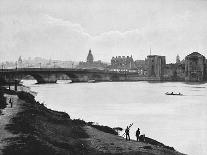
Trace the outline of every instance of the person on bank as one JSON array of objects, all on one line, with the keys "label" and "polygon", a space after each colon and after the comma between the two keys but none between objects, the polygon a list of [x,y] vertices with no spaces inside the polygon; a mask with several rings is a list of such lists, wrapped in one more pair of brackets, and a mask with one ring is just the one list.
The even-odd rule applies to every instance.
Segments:
[{"label": "person on bank", "polygon": [[139,141],[140,129],[138,128],[136,132],[137,141]]},{"label": "person on bank", "polygon": [[11,106],[12,109],[13,106],[12,97],[11,99],[10,97],[9,102]]},{"label": "person on bank", "polygon": [[129,140],[130,141],[129,129],[128,125],[125,131],[126,136],[126,140]]}]

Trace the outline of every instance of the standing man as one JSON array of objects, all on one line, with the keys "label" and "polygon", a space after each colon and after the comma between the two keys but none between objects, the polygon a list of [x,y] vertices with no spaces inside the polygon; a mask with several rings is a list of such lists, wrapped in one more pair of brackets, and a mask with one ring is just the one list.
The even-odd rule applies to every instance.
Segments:
[{"label": "standing man", "polygon": [[137,141],[139,141],[140,129],[138,128],[136,132]]},{"label": "standing man", "polygon": [[126,140],[129,140],[130,141],[129,129],[128,125],[125,131],[126,136]]},{"label": "standing man", "polygon": [[13,106],[12,97],[11,99],[10,97],[9,102],[11,105],[11,109]]}]

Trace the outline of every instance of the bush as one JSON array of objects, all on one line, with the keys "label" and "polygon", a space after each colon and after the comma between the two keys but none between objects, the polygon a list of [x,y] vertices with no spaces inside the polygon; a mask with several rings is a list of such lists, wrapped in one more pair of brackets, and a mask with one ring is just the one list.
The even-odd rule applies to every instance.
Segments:
[{"label": "bush", "polygon": [[97,125],[92,125],[94,124],[90,125],[91,126],[101,131],[112,134],[117,135],[118,135],[118,131],[117,133],[114,129],[107,126]]},{"label": "bush", "polygon": [[176,150],[172,147],[168,146],[164,146],[164,148],[171,150],[174,150],[172,151]]},{"label": "bush", "polygon": [[[6,102],[6,98],[4,97],[4,93],[2,89],[0,89],[0,109],[2,109],[6,107],[7,103]],[[0,111],[0,113],[1,113],[1,112]]]},{"label": "bush", "polygon": [[84,120],[78,119],[73,119],[72,121],[74,125],[78,125],[82,126],[86,125],[86,122]]},{"label": "bush", "polygon": [[22,92],[18,92],[17,94],[19,98],[20,99],[21,99],[27,102],[34,103],[35,101],[34,96],[26,92],[20,91]]}]

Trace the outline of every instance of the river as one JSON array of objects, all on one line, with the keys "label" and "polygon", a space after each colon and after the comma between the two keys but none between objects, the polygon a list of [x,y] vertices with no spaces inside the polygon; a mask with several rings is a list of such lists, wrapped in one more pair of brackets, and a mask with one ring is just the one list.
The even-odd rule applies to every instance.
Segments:
[{"label": "river", "polygon": [[[179,151],[191,155],[207,155],[207,84],[192,83],[190,84],[178,82],[165,82],[161,83],[151,82],[111,82],[89,83],[77,83],[67,84],[63,83],[55,84],[44,84],[40,85],[34,84],[34,81],[29,81],[25,80],[24,84],[31,87],[31,90],[38,92],[36,99],[42,102],[44,101],[47,107],[55,110],[67,112],[72,118],[78,118],[99,123],[101,125],[107,125],[111,127],[120,127],[124,128],[131,123],[134,123],[130,131],[131,137],[135,140],[135,132],[138,127],[140,128],[142,134],[155,139],[167,145],[172,146]],[[183,96],[171,96],[165,95],[165,92],[180,92],[184,94]]]}]

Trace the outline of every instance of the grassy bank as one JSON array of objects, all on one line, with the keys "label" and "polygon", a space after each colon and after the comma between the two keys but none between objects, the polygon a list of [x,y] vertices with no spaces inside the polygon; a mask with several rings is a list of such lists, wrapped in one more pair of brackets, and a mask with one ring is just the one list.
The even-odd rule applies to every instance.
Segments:
[{"label": "grassy bank", "polygon": [[7,139],[5,140],[10,144],[2,151],[6,155],[20,155],[29,154],[33,155],[43,154],[47,155],[60,154],[83,154],[88,152],[86,145],[80,138],[86,138],[89,136],[81,129],[82,124],[78,124],[73,122],[70,118],[68,114],[62,112],[58,112],[47,109],[44,105],[39,103],[35,101],[33,96],[27,93],[21,92],[17,94],[19,98],[25,101],[22,107],[23,111],[18,113],[17,116],[12,119],[11,124],[7,125],[6,129],[15,134],[21,134],[17,138]]},{"label": "grassy bank", "polygon": [[[17,92],[12,91],[4,90],[4,93],[16,94],[19,98],[22,103],[21,105],[21,109],[13,119],[9,122],[11,123],[6,126],[6,130],[14,134],[18,134],[18,137],[8,138],[4,140],[9,144],[4,148],[3,153],[6,155],[72,155],[84,155],[88,154],[92,155],[99,154],[111,154],[112,151],[114,155],[115,154],[126,154],[130,155],[134,154],[151,155],[158,155],[157,153],[153,153],[154,149],[158,152],[169,152],[173,155],[177,155],[177,153],[174,154],[174,149],[147,137],[145,143],[129,142],[122,138],[117,136],[119,134],[114,130],[107,126],[98,125],[92,122],[85,122],[84,120],[76,119],[72,120],[68,114],[64,112],[58,112],[47,108],[42,104],[36,101],[32,95],[28,93],[22,92]],[[88,126],[89,132],[85,130]],[[94,134],[97,136],[90,136]]]},{"label": "grassy bank", "polygon": [[[44,104],[35,101],[34,96],[28,93],[22,92],[17,92],[18,98],[24,101],[22,107],[22,111],[17,114],[17,116],[12,119],[11,123],[6,126],[6,130],[7,130],[15,134],[19,134],[20,136],[14,138],[6,139],[9,145],[3,150],[5,155],[20,155],[29,154],[33,155],[42,154],[48,155],[59,154],[91,154],[92,150],[90,150],[86,143],[83,139],[89,138],[88,136],[82,127],[89,123],[79,119],[72,120],[68,114],[64,112],[59,112],[51,110],[45,107]],[[117,134],[112,128],[105,126],[96,125],[90,124],[103,131],[114,134]]]}]

